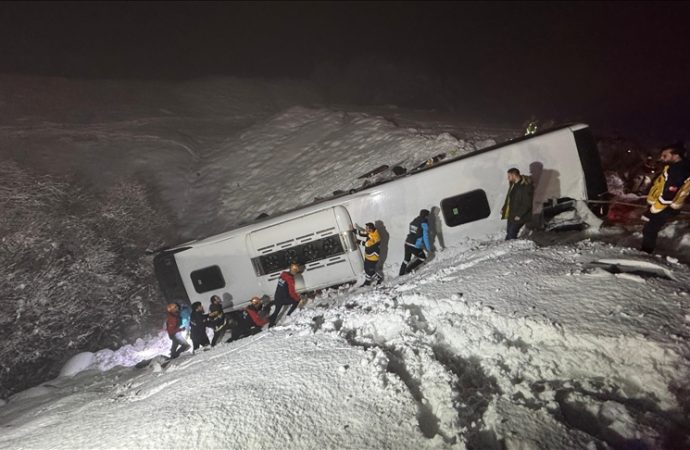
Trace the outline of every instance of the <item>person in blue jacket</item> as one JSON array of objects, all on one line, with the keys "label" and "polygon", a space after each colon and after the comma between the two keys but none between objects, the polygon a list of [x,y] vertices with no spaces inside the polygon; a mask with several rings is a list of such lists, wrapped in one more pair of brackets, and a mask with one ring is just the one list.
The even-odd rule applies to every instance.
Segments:
[{"label": "person in blue jacket", "polygon": [[[428,218],[430,211],[426,209],[422,209],[419,214],[409,225],[409,232],[406,238],[404,260],[401,266],[399,274],[401,276],[409,273],[425,262],[428,256],[431,252],[431,246],[429,236],[429,229]],[[416,257],[411,261],[413,255]]]}]

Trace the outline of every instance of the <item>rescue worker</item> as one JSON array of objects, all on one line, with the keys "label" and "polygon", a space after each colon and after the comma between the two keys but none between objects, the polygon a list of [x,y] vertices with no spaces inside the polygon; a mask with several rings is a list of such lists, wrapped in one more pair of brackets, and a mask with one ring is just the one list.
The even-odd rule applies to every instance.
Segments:
[{"label": "rescue worker", "polygon": [[365,278],[364,286],[370,285],[374,280],[378,285],[381,281],[381,276],[376,272],[377,264],[379,260],[380,246],[381,239],[378,231],[373,223],[365,223],[365,230],[356,225],[358,237],[359,236],[367,239],[360,241],[365,248],[364,264]]},{"label": "rescue worker", "polygon": [[288,271],[282,272],[279,278],[274,297],[273,304],[275,308],[270,317],[269,326],[273,327],[282,316],[279,311],[285,306],[291,306],[286,315],[291,315],[297,307],[302,303],[302,299],[295,289],[295,275],[302,273],[305,267],[303,262],[298,259],[293,259],[290,264]]},{"label": "rescue worker", "polygon": [[255,296],[250,300],[250,304],[246,307],[233,330],[231,338],[226,342],[230,342],[244,337],[253,335],[261,331],[265,325],[269,323],[269,315],[272,302],[267,295],[262,298]]},{"label": "rescue worker", "polygon": [[690,163],[686,157],[686,151],[682,143],[676,143],[671,145],[663,147],[660,156],[660,161],[665,165],[660,175],[655,179],[646,199],[650,209],[641,217],[646,223],[643,228],[643,237],[641,250],[648,253],[652,253],[656,246],[657,235],[667,220],[678,215],[690,191]]},{"label": "rescue worker", "polygon": [[[401,276],[409,273],[425,262],[428,256],[426,252],[431,255],[431,246],[429,236],[429,229],[428,218],[430,211],[426,209],[422,209],[419,214],[409,225],[409,232],[406,238],[404,260],[401,266],[399,274]],[[415,258],[411,263],[410,260],[414,254]]]},{"label": "rescue worker", "polygon": [[531,177],[520,174],[520,171],[516,168],[512,168],[507,171],[507,178],[509,183],[509,187],[503,207],[501,211],[502,219],[507,221],[506,240],[517,239],[520,230],[524,224],[531,220],[534,189]]},{"label": "rescue worker", "polygon": [[208,316],[204,312],[203,305],[199,302],[194,302],[192,305],[192,310],[190,322],[191,330],[190,334],[193,345],[193,350],[195,351],[200,347],[206,347],[210,345],[206,330],[208,323]]},{"label": "rescue worker", "polygon": [[182,353],[188,350],[190,346],[185,340],[182,334],[184,330],[180,325],[179,306],[175,303],[169,303],[167,307],[166,330],[169,337],[172,341],[170,356],[171,359],[177,358]]}]

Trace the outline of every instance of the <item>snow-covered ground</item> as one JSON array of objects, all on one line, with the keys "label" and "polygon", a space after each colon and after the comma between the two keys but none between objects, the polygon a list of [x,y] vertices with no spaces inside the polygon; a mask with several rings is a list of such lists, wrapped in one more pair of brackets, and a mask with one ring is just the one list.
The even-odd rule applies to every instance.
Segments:
[{"label": "snow-covered ground", "polygon": [[[690,269],[679,261],[690,245],[681,226],[662,234],[662,245],[674,244],[677,258],[650,257],[633,249],[640,235],[621,230],[533,237],[535,241],[446,242],[447,248],[414,275],[389,279],[377,288],[349,288],[323,293],[274,329],[160,366],[170,344],[166,334],[145,337],[118,349],[75,355],[56,379],[13,395],[0,408],[0,448],[472,448],[476,449],[687,448],[690,404]],[[0,156],[55,173],[77,172],[97,188],[127,177],[147,180],[177,217],[183,235],[195,237],[251,220],[263,212],[274,213],[362,184],[356,177],[383,164],[413,167],[438,153],[459,154],[519,135],[501,125],[457,122],[427,112],[320,105],[318,96],[302,85],[240,80],[208,80],[168,86],[96,86],[54,80],[52,89],[75,94],[62,103],[42,98],[54,94],[48,82],[44,94],[32,88],[16,89],[3,97],[4,124],[0,129]],[[31,108],[16,99],[29,98],[40,104]],[[138,361],[155,358],[146,368],[133,367]]]},{"label": "snow-covered ground", "polygon": [[[175,360],[162,369],[156,360],[146,368],[123,367],[167,350],[169,342],[164,335],[123,348],[79,357],[67,372],[93,368],[71,376],[65,376],[15,395],[0,411],[1,446],[12,448],[485,448],[529,449],[534,448],[677,448],[688,443],[690,300],[690,269],[679,263],[588,240],[573,245],[540,247],[525,240],[506,243],[472,243],[445,251],[419,273],[387,282],[378,288],[333,291],[319,297],[277,327],[248,338]],[[638,273],[611,273],[592,263],[600,259],[612,263],[635,259]]]}]

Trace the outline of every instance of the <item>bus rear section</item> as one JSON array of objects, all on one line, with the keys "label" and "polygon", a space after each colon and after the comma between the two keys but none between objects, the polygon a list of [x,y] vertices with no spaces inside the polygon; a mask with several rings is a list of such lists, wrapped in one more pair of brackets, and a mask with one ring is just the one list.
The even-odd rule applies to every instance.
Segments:
[{"label": "bus rear section", "polygon": [[355,281],[363,271],[363,261],[353,231],[351,217],[344,206],[334,207],[311,213],[274,225],[248,233],[246,239],[252,263],[258,281],[264,292],[272,292],[282,271],[287,270],[292,259],[301,259],[305,264],[305,272],[296,278],[297,291],[306,292]]}]

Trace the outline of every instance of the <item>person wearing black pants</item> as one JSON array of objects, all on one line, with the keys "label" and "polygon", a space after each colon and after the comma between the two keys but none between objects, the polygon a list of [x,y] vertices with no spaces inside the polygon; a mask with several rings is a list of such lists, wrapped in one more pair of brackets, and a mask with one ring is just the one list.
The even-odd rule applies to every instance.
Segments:
[{"label": "person wearing black pants", "polygon": [[509,187],[504,204],[501,212],[503,220],[507,220],[506,235],[506,240],[510,240],[517,239],[521,228],[531,220],[534,189],[530,176],[521,175],[517,168],[512,168],[507,171],[507,179],[509,183]]},{"label": "person wearing black pants", "polygon": [[643,237],[641,251],[652,254],[655,248],[658,234],[665,224],[668,219],[679,215],[680,211],[668,208],[656,214],[649,214],[648,219],[643,228]]},{"label": "person wearing black pants", "polygon": [[690,163],[686,157],[686,152],[682,143],[676,143],[661,148],[660,161],[666,164],[661,173],[655,180],[647,197],[647,201],[650,206],[648,211],[641,218],[647,222],[643,229],[642,251],[649,253],[654,251],[658,234],[668,219],[675,217],[680,214],[681,209],[690,192]]},{"label": "person wearing black pants", "polygon": [[[399,275],[401,276],[411,272],[426,261],[427,257],[425,250],[430,253],[431,251],[431,245],[429,237],[429,232],[428,217],[430,213],[428,209],[422,209],[419,214],[409,225],[409,232],[406,238],[404,260],[399,271]],[[415,259],[411,261],[413,254]]]},{"label": "person wearing black pants", "polygon": [[364,265],[365,279],[363,286],[367,286],[374,282],[378,285],[381,281],[381,277],[376,271],[379,258],[381,238],[374,224],[370,222],[365,225],[363,230],[355,224],[357,231],[357,235],[366,239],[361,242],[365,249]]},{"label": "person wearing black pants", "polygon": [[204,309],[200,301],[192,304],[192,311],[190,323],[191,329],[190,334],[193,345],[193,350],[195,351],[200,347],[205,347],[211,344],[210,343],[206,331],[208,317],[204,313]]},{"label": "person wearing black pants", "polygon": [[214,335],[211,344],[212,347],[216,345],[223,337],[229,326],[228,321],[223,310],[222,301],[220,297],[214,294],[211,298],[210,312],[208,316],[209,320],[213,325]]},{"label": "person wearing black pants", "polygon": [[303,272],[305,267],[301,260],[293,260],[289,266],[289,270],[281,273],[276,289],[273,304],[275,308],[270,317],[270,327],[276,326],[277,321],[283,316],[279,314],[284,306],[291,306],[286,315],[291,315],[301,302],[301,296],[297,292],[295,286],[295,275]]}]

